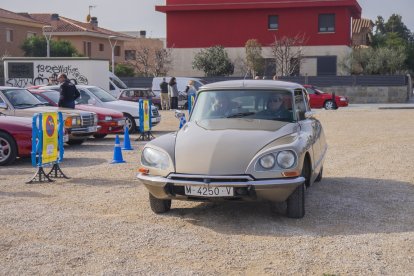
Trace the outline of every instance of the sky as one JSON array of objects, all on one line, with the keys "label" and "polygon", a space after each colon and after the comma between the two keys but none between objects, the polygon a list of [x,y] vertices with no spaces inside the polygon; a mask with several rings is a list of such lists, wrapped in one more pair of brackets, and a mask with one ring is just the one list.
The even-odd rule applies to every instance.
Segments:
[{"label": "sky", "polygon": [[[0,8],[16,12],[41,13],[57,13],[62,16],[84,22],[89,12],[89,6],[96,6],[91,9],[91,16],[97,16],[99,26],[108,29],[115,31],[136,31],[145,30],[147,33],[147,37],[156,38],[161,38],[165,37],[166,29],[166,24],[165,13],[155,12],[155,5],[164,5],[166,0],[72,0],[68,1],[58,0],[0,0]],[[362,17],[372,19],[374,22],[379,14],[386,20],[394,13],[402,15],[403,23],[414,33],[414,0],[357,0],[362,8]]]}]

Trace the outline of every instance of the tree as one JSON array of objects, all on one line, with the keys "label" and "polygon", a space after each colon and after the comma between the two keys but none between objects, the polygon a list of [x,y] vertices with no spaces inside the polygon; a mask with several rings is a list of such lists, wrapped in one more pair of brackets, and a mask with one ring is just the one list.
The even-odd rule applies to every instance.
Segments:
[{"label": "tree", "polygon": [[275,59],[277,73],[283,76],[289,76],[299,71],[300,67],[301,60],[303,59],[303,47],[307,41],[305,34],[298,34],[293,37],[288,37],[284,36],[279,39],[276,36],[274,42],[270,45],[273,58]]},{"label": "tree", "polygon": [[154,76],[154,77],[167,75],[170,66],[172,62],[172,50],[171,48],[169,49],[155,49],[154,54],[155,54],[154,63],[154,67],[152,71]]},{"label": "tree", "polygon": [[223,46],[218,45],[206,49],[201,51],[195,55],[192,65],[193,69],[202,70],[205,74],[205,76],[228,76],[234,73],[234,64],[230,60],[226,51]]},{"label": "tree", "polygon": [[120,63],[122,64],[117,64],[115,67],[115,75],[117,75],[119,77],[132,77],[135,75],[134,70],[134,68],[127,64],[124,64]]},{"label": "tree", "polygon": [[257,73],[258,74],[262,73],[264,68],[264,59],[262,56],[262,48],[260,43],[255,39],[250,39],[246,42],[245,46],[246,58],[246,63],[248,70],[254,79]]},{"label": "tree", "polygon": [[[24,52],[24,56],[29,57],[45,57],[47,54],[47,43],[44,37],[37,36],[33,36],[26,39],[22,44],[21,48]],[[50,42],[50,57],[67,57],[80,56],[76,49],[69,41],[63,40],[56,41],[52,39]]]}]

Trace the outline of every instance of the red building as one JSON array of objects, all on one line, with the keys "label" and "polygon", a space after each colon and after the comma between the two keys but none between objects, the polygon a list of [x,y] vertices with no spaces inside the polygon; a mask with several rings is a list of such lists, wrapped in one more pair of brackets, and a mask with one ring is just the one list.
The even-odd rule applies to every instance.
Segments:
[{"label": "red building", "polygon": [[232,59],[244,58],[244,46],[247,40],[256,39],[262,44],[264,58],[271,58],[269,45],[274,42],[275,38],[290,37],[301,34],[307,38],[303,48],[305,57],[301,62],[300,74],[321,75],[346,74],[346,72],[342,72],[338,63],[350,52],[352,41],[352,18],[359,19],[361,15],[361,8],[356,0],[262,0],[258,1],[246,0],[196,0],[166,0],[166,6],[156,6],[156,10],[165,13],[167,17],[167,47],[174,48],[174,71],[178,74],[195,75],[191,67],[192,58],[200,49],[218,45],[223,45]]}]

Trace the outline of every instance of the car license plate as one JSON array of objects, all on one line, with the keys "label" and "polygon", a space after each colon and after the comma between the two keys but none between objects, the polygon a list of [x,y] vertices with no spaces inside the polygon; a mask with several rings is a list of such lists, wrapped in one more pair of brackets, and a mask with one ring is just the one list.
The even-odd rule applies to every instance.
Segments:
[{"label": "car license plate", "polygon": [[209,197],[221,197],[232,196],[234,195],[233,188],[234,187],[217,187],[197,186],[185,186],[185,194],[188,195],[196,196]]},{"label": "car license plate", "polygon": [[97,126],[90,126],[92,127],[88,127],[88,132],[96,132],[97,130]]}]

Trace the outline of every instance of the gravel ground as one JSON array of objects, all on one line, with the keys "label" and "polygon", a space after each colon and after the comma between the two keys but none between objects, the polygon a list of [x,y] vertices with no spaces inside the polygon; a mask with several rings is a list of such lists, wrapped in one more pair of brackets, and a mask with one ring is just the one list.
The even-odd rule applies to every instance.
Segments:
[{"label": "gravel ground", "polygon": [[[149,207],[148,192],[136,179],[139,151],[145,143],[132,140],[138,135],[131,135],[134,151],[122,151],[126,164],[109,165],[113,155],[114,136],[100,140],[90,140],[81,146],[66,147],[63,170],[71,179],[48,184],[24,184],[34,172],[29,160],[18,160],[14,165],[0,168],[0,275],[62,274],[113,275],[133,274],[168,275],[288,275],[320,275],[324,274],[351,275],[414,275],[414,269],[414,118],[412,110],[381,110],[370,108],[345,108],[337,111],[318,110],[317,115],[324,127],[329,146],[323,180],[307,190],[306,217],[299,220],[284,218],[282,205],[272,212],[267,204],[214,203],[202,203],[174,201],[171,212],[165,215],[154,215]],[[177,129],[178,122],[170,112],[164,111],[162,123],[153,129],[156,136]]]}]

